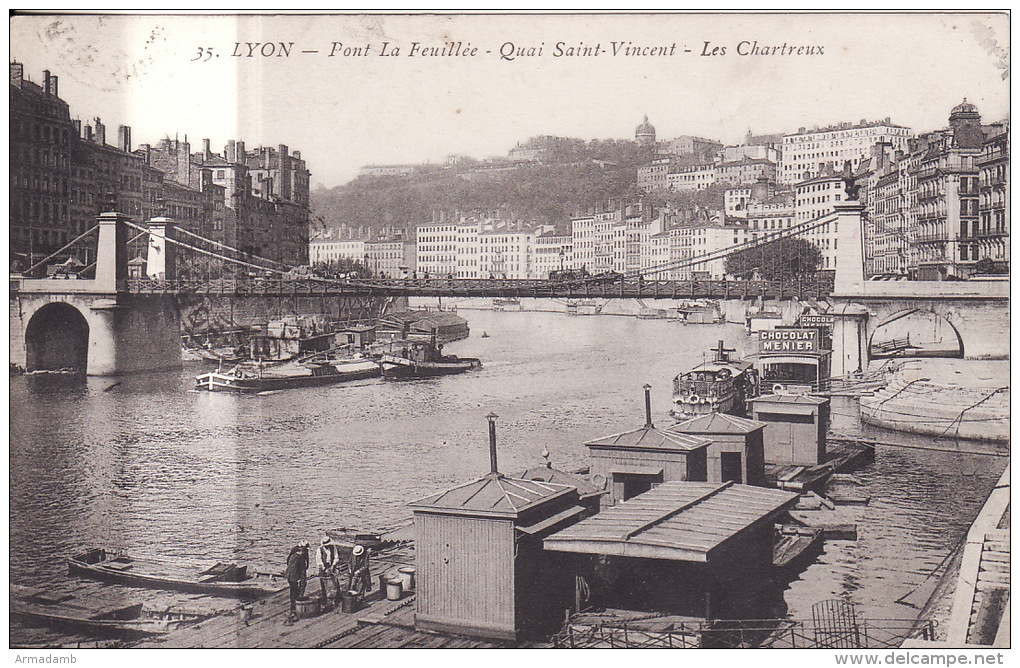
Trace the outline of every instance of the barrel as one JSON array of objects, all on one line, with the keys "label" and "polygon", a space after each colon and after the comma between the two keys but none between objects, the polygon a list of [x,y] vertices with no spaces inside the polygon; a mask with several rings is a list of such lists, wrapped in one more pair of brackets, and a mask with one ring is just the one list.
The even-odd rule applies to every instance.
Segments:
[{"label": "barrel", "polygon": [[402,585],[399,577],[393,577],[386,580],[386,596],[387,600],[394,601],[399,600],[402,595]]},{"label": "barrel", "polygon": [[408,592],[414,591],[415,587],[415,576],[416,570],[414,566],[406,566],[398,568],[398,576],[400,579],[403,591]]},{"label": "barrel", "polygon": [[309,618],[318,615],[320,611],[320,602],[319,598],[301,597],[296,600],[296,614],[298,618]]}]

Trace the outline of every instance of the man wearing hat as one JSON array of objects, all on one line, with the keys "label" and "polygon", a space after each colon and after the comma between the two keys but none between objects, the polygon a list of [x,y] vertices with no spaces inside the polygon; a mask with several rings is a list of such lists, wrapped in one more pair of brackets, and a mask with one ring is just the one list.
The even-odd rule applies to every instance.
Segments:
[{"label": "man wearing hat", "polygon": [[348,591],[356,591],[361,596],[371,591],[371,578],[370,574],[368,553],[366,549],[363,545],[358,544],[352,549],[349,565],[350,577]]},{"label": "man wearing hat", "polygon": [[322,595],[322,599],[324,603],[330,600],[326,583],[328,578],[332,583],[333,598],[338,599],[340,594],[338,581],[336,571],[339,564],[339,560],[336,549],[328,535],[322,538],[321,543],[317,551],[317,563]]},{"label": "man wearing hat", "polygon": [[292,620],[296,615],[296,600],[303,596],[307,581],[307,571],[309,563],[309,541],[301,540],[299,544],[291,549],[287,559],[286,575],[290,588],[290,609]]}]

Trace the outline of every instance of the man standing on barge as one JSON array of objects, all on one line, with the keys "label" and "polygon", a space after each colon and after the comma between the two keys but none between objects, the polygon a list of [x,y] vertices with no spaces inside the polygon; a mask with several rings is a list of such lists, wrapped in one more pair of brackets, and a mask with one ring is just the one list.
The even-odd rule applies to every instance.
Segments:
[{"label": "man standing on barge", "polygon": [[303,596],[307,582],[307,573],[309,562],[309,542],[303,539],[299,544],[291,549],[287,559],[286,575],[290,588],[290,604],[291,620],[296,616],[296,601]]}]

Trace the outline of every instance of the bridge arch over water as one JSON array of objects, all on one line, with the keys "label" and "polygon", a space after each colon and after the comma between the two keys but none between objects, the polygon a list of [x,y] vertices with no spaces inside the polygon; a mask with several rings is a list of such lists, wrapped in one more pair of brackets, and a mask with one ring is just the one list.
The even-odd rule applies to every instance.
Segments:
[{"label": "bridge arch over water", "polygon": [[28,321],[25,332],[26,371],[45,370],[56,370],[69,368],[84,372],[87,368],[90,327],[85,315],[76,307],[66,302],[51,302],[37,309]]},{"label": "bridge arch over water", "polygon": [[871,331],[868,343],[869,359],[929,357],[942,358],[964,358],[966,351],[964,340],[959,330],[953,323],[951,310],[942,315],[932,308],[905,308],[879,321]]}]

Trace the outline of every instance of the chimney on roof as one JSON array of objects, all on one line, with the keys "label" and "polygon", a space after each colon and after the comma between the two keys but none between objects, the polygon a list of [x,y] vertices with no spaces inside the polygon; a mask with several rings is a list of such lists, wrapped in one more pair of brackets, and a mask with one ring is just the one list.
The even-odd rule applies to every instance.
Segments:
[{"label": "chimney on roof", "polygon": [[211,143],[210,139],[206,138],[202,140],[203,146],[203,160],[207,161],[211,159],[212,155],[211,147]]},{"label": "chimney on roof", "polygon": [[44,77],[44,81],[43,90],[46,95],[51,95],[51,74],[48,69],[43,71]]},{"label": "chimney on roof", "polygon": [[124,125],[119,125],[118,130],[118,148],[126,153],[130,153],[132,150],[131,127]]},{"label": "chimney on roof", "polygon": [[101,121],[99,117],[95,117],[95,133],[96,143],[101,145],[105,145],[106,143],[105,125]]},{"label": "chimney on roof", "polygon": [[236,143],[236,162],[240,164],[245,164],[246,157],[245,142],[239,139]]},{"label": "chimney on roof", "polygon": [[648,383],[643,386],[645,393],[646,420],[645,429],[653,429],[654,425],[652,421],[651,406],[650,393],[651,387]]},{"label": "chimney on roof", "polygon": [[85,124],[85,130],[84,139],[89,142],[93,142],[94,140],[93,127],[89,124]]},{"label": "chimney on roof", "polygon": [[20,89],[21,88],[24,76],[23,71],[23,64],[16,62],[10,62],[10,85],[13,85]]},{"label": "chimney on roof", "polygon": [[72,124],[78,137],[81,138],[82,124],[80,119],[72,119]]},{"label": "chimney on roof", "polygon": [[489,439],[490,461],[491,474],[498,475],[496,441],[496,426],[495,422],[498,416],[493,412],[486,416],[489,428]]}]

